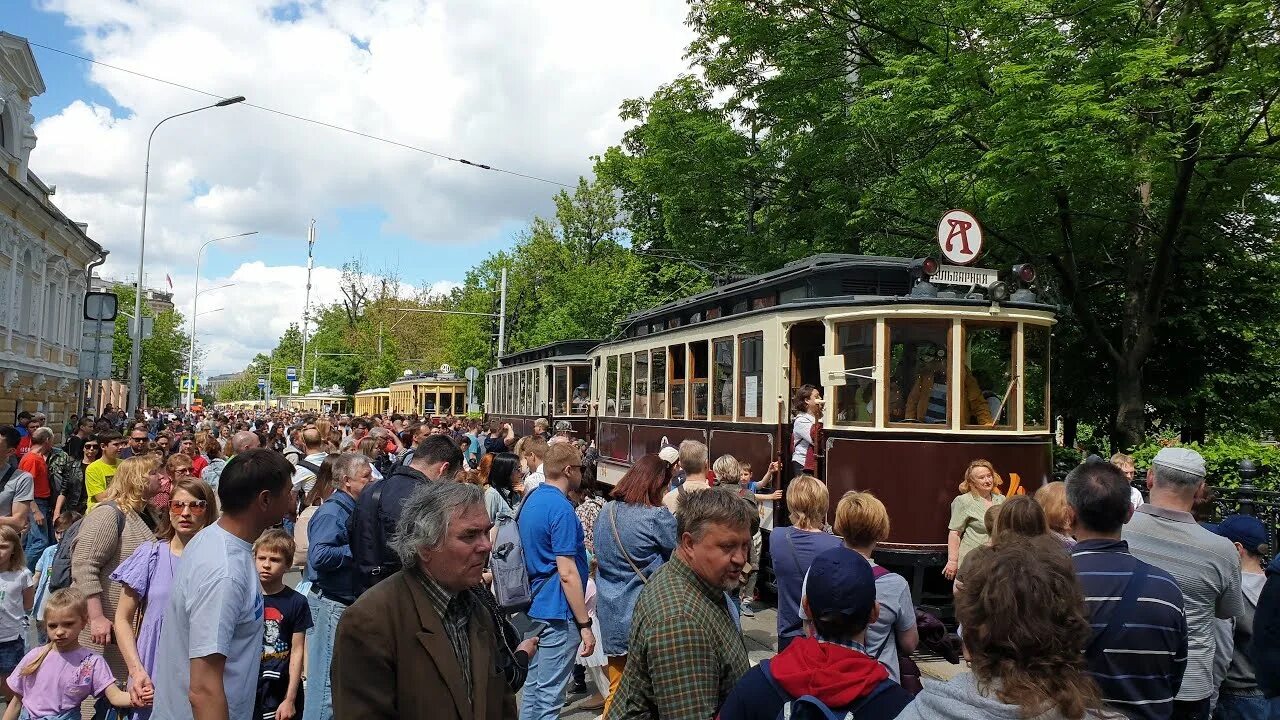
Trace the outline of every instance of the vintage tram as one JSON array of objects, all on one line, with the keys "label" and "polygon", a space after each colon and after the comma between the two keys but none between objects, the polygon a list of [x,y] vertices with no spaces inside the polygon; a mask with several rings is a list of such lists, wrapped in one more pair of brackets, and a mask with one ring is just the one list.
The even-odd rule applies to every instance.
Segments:
[{"label": "vintage tram", "polygon": [[587,437],[591,404],[592,368],[591,350],[599,344],[599,340],[577,339],[558,342],[499,357],[499,366],[486,375],[486,405],[489,419],[509,423],[517,435],[532,434],[534,419],[546,418],[553,428],[556,421],[567,420],[580,437]]},{"label": "vintage tram", "polygon": [[354,394],[354,414],[363,416],[384,415],[388,413],[390,406],[390,387],[365,389]]},{"label": "vintage tram", "polygon": [[467,407],[468,380],[459,377],[446,365],[433,373],[415,373],[407,370],[402,378],[391,383],[388,389],[389,413],[417,414],[424,419],[445,417],[465,414]]},{"label": "vintage tram", "polygon": [[327,389],[318,389],[310,393],[297,395],[284,395],[273,398],[273,402],[279,407],[285,408],[297,412],[306,412],[327,415],[331,413],[343,413],[350,412],[352,405],[352,396],[346,394],[341,387],[335,385]]},{"label": "vintage tram", "polygon": [[[782,460],[783,484],[790,478],[792,397],[801,384],[818,386],[825,401],[817,474],[830,488],[832,517],[839,497],[848,490],[871,490],[885,503],[893,520],[889,541],[880,545],[878,559],[903,571],[911,581],[916,602],[924,600],[925,569],[944,563],[949,506],[970,460],[988,458],[1007,480],[1031,491],[1050,478],[1049,347],[1055,312],[1029,291],[995,279],[994,272],[941,267],[933,260],[823,254],[629,316],[618,338],[601,343],[590,353],[594,375],[592,398],[599,405],[593,433],[600,451],[599,479],[613,485],[638,457],[690,438],[708,444],[711,459],[727,453],[750,462],[758,479],[773,460]],[[973,280],[957,290],[939,290],[941,281],[963,283]],[[778,523],[785,523],[785,508],[778,507]]]}]

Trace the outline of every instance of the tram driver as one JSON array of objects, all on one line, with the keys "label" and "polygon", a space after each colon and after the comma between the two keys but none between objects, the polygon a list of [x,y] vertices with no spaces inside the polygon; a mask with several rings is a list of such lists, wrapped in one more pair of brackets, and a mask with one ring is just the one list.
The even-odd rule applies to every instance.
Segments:
[{"label": "tram driver", "polygon": [[572,408],[574,414],[587,414],[590,405],[589,390],[588,385],[584,383],[576,386],[572,400]]},{"label": "tram driver", "polygon": [[[906,403],[905,418],[906,422],[923,422],[929,424],[942,424],[947,422],[947,396],[948,390],[946,349],[932,342],[925,342],[918,347],[916,352],[918,373]],[[965,366],[964,371],[962,399],[965,414],[962,418],[962,424],[981,425],[993,425],[991,409],[979,383],[969,367]]]}]

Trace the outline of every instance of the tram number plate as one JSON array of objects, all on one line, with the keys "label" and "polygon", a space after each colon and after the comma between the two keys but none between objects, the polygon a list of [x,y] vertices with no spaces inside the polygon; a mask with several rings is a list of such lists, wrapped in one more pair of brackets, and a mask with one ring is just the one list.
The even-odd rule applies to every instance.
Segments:
[{"label": "tram number plate", "polygon": [[941,265],[936,273],[929,278],[931,282],[941,284],[987,287],[998,280],[998,271],[988,269]]}]

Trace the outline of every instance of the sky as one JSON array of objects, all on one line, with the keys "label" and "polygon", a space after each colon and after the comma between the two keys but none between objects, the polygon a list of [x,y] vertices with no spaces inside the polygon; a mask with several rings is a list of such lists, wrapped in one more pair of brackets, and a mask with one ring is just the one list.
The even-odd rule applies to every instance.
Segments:
[{"label": "sky", "polygon": [[[225,97],[243,95],[254,104],[375,135],[431,151],[570,185],[591,173],[591,157],[618,143],[626,127],[616,112],[624,99],[645,96],[689,68],[682,55],[690,39],[683,0],[330,0],[217,0],[6,0],[2,29],[37,43]],[[487,254],[507,247],[535,215],[551,216],[556,184],[487,171],[275,114],[242,104],[174,119],[157,129],[152,143],[145,248],[145,283],[164,290],[171,277],[178,308],[190,316],[198,248],[207,239],[255,231],[256,235],[209,244],[199,275],[201,291],[196,337],[206,352],[203,376],[241,370],[256,353],[269,351],[290,322],[300,322],[303,306],[308,224],[317,222],[312,305],[335,302],[341,264],[359,256],[370,271],[393,270],[407,286],[447,291]],[[54,202],[111,253],[100,274],[123,281],[136,278],[147,136],[162,117],[211,104],[208,96],[33,46],[48,91],[32,101],[38,139],[30,168],[56,189]]]}]

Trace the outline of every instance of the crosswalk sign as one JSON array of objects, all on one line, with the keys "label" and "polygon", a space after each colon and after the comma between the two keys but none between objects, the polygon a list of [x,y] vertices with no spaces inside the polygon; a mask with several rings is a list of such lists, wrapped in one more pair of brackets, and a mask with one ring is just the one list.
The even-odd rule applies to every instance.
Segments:
[{"label": "crosswalk sign", "polygon": [[195,390],[195,383],[193,377],[184,374],[180,379],[180,390],[184,392]]}]

